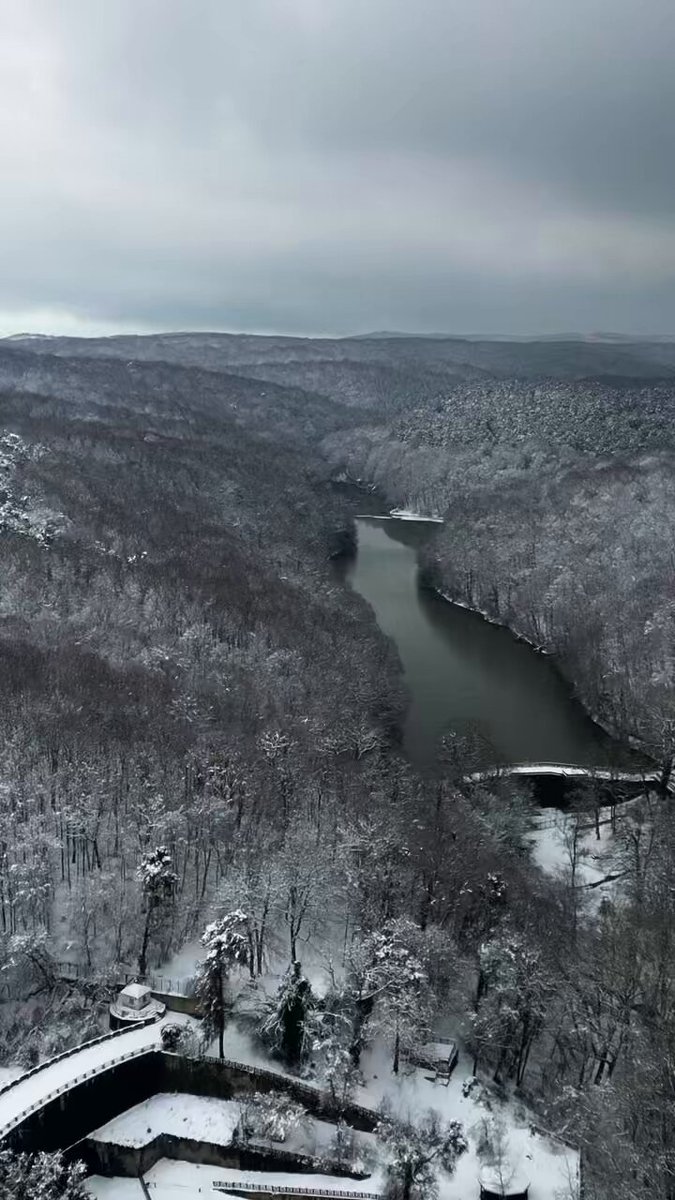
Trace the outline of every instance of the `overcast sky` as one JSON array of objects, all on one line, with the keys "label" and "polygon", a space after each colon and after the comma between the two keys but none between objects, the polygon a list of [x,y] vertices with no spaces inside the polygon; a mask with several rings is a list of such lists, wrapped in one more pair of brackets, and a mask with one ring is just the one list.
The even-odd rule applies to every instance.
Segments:
[{"label": "overcast sky", "polygon": [[0,195],[0,331],[85,332],[200,328],[337,334],[372,329],[516,333],[606,329],[675,333],[675,0],[5,0],[0,19]]}]

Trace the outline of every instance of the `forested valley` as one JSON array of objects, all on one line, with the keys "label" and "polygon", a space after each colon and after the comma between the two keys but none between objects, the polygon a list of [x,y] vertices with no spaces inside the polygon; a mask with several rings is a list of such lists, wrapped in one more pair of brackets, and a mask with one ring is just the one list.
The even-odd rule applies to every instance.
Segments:
[{"label": "forested valley", "polygon": [[[318,935],[335,959],[336,1046],[357,1066],[362,1047],[377,1030],[399,1056],[448,1012],[474,1060],[474,1071],[501,1095],[515,1093],[543,1127],[582,1150],[586,1200],[671,1200],[675,1192],[675,837],[668,788],[675,745],[675,485],[675,350],[666,344],[487,343],[460,339],[296,339],[189,334],[116,339],[17,339],[0,345],[0,688],[3,728],[0,749],[0,1062],[30,1064],[96,1032],[118,968],[157,969],[224,912],[245,915],[252,979],[274,958],[294,962]],[[422,778],[401,754],[400,727],[407,700],[397,657],[364,601],[339,582],[331,560],[352,551],[359,490],[335,486],[338,479],[378,492],[383,504],[439,515],[444,521],[421,563],[425,582],[504,623],[553,655],[592,713],[653,756],[663,778],[616,828],[621,854],[621,900],[586,905],[575,876],[576,842],[570,844],[568,869],[553,879],[536,868],[527,842],[527,790],[514,782],[466,783],[471,747],[449,737],[437,771]],[[401,966],[373,995],[366,990],[385,960]],[[83,965],[79,982],[59,978],[63,960]]]}]

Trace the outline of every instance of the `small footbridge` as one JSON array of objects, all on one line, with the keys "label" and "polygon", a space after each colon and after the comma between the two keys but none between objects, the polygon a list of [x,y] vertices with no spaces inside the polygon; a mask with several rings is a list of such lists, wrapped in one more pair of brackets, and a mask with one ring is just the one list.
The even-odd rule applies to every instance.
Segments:
[{"label": "small footbridge", "polygon": [[[535,803],[543,807],[565,808],[568,804],[570,792],[581,785],[591,785],[597,797],[596,802],[603,806],[616,804],[663,786],[662,774],[650,764],[638,769],[583,766],[571,763],[534,762],[494,766],[474,772],[464,777],[465,784],[475,784],[483,782],[495,782],[499,779],[521,779],[532,785]],[[666,790],[672,793],[673,785],[669,783]]]},{"label": "small footbridge", "polygon": [[640,771],[633,771],[584,766],[566,763],[540,762],[496,766],[464,776],[465,782],[479,782],[502,777],[556,778],[574,780],[578,779],[583,780],[640,785],[653,783],[657,784],[662,780],[659,770],[647,769]]}]

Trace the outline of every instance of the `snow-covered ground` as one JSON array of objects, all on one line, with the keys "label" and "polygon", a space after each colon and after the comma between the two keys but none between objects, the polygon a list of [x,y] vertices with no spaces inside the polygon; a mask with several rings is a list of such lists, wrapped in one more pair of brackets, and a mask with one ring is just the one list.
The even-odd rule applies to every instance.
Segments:
[{"label": "snow-covered ground", "polygon": [[[625,881],[626,869],[622,859],[621,839],[616,834],[628,823],[634,822],[643,809],[644,797],[637,797],[622,804],[616,811],[615,825],[610,821],[611,808],[604,808],[599,811],[599,839],[591,811],[581,815],[576,854],[575,883],[592,913],[605,897],[619,903]],[[571,878],[575,816],[569,812],[562,812],[555,809],[539,809],[531,834],[532,860],[545,874],[560,878]]]},{"label": "snow-covered ground", "polygon": [[200,940],[196,938],[186,943],[170,957],[168,961],[157,968],[156,973],[182,982],[186,984],[194,978],[198,962],[204,958],[205,952]]},{"label": "snow-covered ground", "polygon": [[[173,1136],[208,1142],[225,1147],[231,1145],[240,1118],[242,1105],[240,1101],[198,1096],[184,1093],[160,1093],[134,1106],[97,1129],[89,1136],[94,1140],[119,1146],[141,1148],[163,1133]],[[301,1124],[291,1129],[283,1142],[269,1143],[286,1151],[327,1158],[332,1155],[336,1127],[328,1121],[308,1117]],[[374,1157],[376,1146],[374,1135],[356,1131],[354,1136],[357,1157],[361,1162]]]},{"label": "snow-covered ground", "polygon": [[[325,995],[333,979],[338,979],[345,973],[336,947],[341,947],[344,938],[343,927],[331,928],[329,923],[322,937],[314,936],[310,942],[301,942],[299,950],[303,972],[310,982],[315,993],[320,996]],[[199,962],[205,958],[205,951],[199,939],[193,939],[172,955],[167,961],[157,968],[157,974],[175,981],[184,986],[194,979]],[[287,946],[287,936],[284,931],[277,931],[270,939],[270,948],[267,957],[265,973],[256,980],[257,986],[270,995],[276,995],[281,977],[290,965],[290,956]],[[246,987],[249,977],[246,969],[234,970],[232,978],[232,991],[237,994]]]},{"label": "snow-covered ground", "polygon": [[[431,1108],[445,1121],[460,1121],[469,1143],[469,1150],[459,1158],[454,1176],[440,1175],[440,1200],[462,1200],[478,1194],[478,1179],[485,1166],[477,1151],[486,1121],[502,1125],[507,1166],[530,1181],[530,1200],[576,1200],[579,1163],[577,1152],[532,1130],[529,1115],[516,1101],[500,1101],[479,1084],[465,1096],[463,1086],[470,1074],[470,1062],[463,1054],[447,1086],[434,1081],[424,1068],[407,1069],[394,1077],[391,1068],[391,1048],[378,1042],[365,1053],[361,1062],[365,1084],[356,1090],[354,1099],[376,1110],[383,1103],[392,1114],[416,1120]],[[165,1093],[131,1109],[96,1132],[96,1138],[126,1145],[143,1145],[161,1131],[222,1144],[229,1141],[240,1110],[237,1102]],[[196,1195],[199,1187],[210,1191],[212,1179],[233,1179],[237,1173],[183,1163],[160,1162],[145,1178],[152,1193],[162,1200],[191,1188]],[[327,1156],[335,1130],[329,1122],[308,1118],[306,1123],[291,1133],[283,1148]],[[226,1054],[241,1061],[262,1061],[268,1068],[277,1069],[231,1022],[225,1035]],[[344,1190],[379,1191],[382,1183],[383,1158],[371,1177],[360,1183],[333,1179],[332,1186]],[[358,1156],[377,1160],[377,1139],[372,1135],[359,1134],[356,1139]],[[88,1183],[95,1200],[127,1200],[127,1193],[101,1192],[97,1179]],[[279,1181],[302,1186],[311,1176],[278,1176]],[[322,1177],[321,1186],[331,1187],[330,1177]],[[255,1178],[273,1180],[268,1172]]]},{"label": "snow-covered ground", "polygon": [[90,1135],[94,1140],[130,1147],[142,1147],[164,1132],[172,1136],[205,1141],[224,1146],[230,1145],[239,1120],[241,1108],[239,1102],[179,1093],[158,1093],[109,1121]]},{"label": "snow-covered ground", "polygon": [[139,1179],[116,1177],[108,1178],[100,1176],[89,1176],[86,1181],[86,1189],[93,1200],[146,1200],[142,1184]]},{"label": "snow-covered ground", "polygon": [[[541,809],[537,812],[531,836],[533,862],[544,872],[551,875],[569,874],[571,869],[571,859],[574,818],[572,814],[554,809]],[[578,834],[576,878],[578,884],[596,882],[603,878],[610,872],[613,843],[610,826],[606,824],[601,825],[601,838],[597,840],[590,813],[583,822],[589,826]]]},{"label": "snow-covered ground", "polygon": [[479,1194],[478,1179],[482,1165],[477,1152],[482,1123],[491,1117],[503,1121],[509,1166],[528,1177],[530,1184],[529,1200],[569,1200],[577,1195],[569,1186],[577,1178],[579,1162],[577,1153],[561,1144],[531,1132],[528,1114],[513,1102],[502,1103],[487,1094],[481,1099],[484,1090],[478,1085],[467,1097],[463,1093],[462,1083],[470,1076],[471,1064],[462,1054],[448,1085],[431,1082],[430,1073],[420,1068],[394,1076],[391,1069],[391,1054],[389,1048],[377,1043],[363,1055],[362,1068],[367,1081],[365,1088],[357,1089],[355,1099],[375,1109],[384,1101],[394,1114],[415,1119],[432,1108],[446,1121],[455,1120],[461,1122],[469,1142],[469,1150],[458,1159],[456,1171],[452,1177],[441,1176],[440,1200],[462,1200]]},{"label": "snow-covered ground", "polygon": [[281,1186],[324,1189],[351,1193],[379,1193],[382,1187],[382,1175],[372,1176],[364,1180],[356,1180],[321,1174],[297,1174],[293,1173],[240,1171],[162,1159],[145,1175],[145,1182],[154,1200],[172,1200],[181,1195],[185,1197],[203,1193],[216,1196],[212,1189],[213,1182],[236,1184],[247,1182],[259,1185],[265,1183]]}]

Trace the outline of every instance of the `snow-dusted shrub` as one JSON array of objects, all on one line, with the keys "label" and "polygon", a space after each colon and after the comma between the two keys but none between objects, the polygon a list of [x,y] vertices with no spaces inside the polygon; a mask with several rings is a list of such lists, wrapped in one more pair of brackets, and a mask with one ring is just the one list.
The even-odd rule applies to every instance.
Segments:
[{"label": "snow-dusted shrub", "polygon": [[240,1120],[240,1132],[245,1141],[251,1138],[281,1142],[285,1141],[289,1133],[305,1121],[307,1116],[305,1109],[287,1094],[278,1092],[254,1093],[243,1107]]},{"label": "snow-dusted shrub", "polygon": [[178,1049],[183,1037],[184,1031],[184,1027],[175,1022],[163,1025],[161,1032],[161,1039],[162,1049],[170,1051],[174,1051]]},{"label": "snow-dusted shrub", "polygon": [[2,1150],[0,1154],[0,1197],[4,1200],[60,1200],[87,1200],[88,1194],[84,1188],[85,1169],[81,1163],[66,1165],[61,1154],[43,1152],[36,1154],[16,1153],[10,1150]]},{"label": "snow-dusted shrub", "polygon": [[469,1148],[461,1124],[455,1120],[443,1125],[437,1112],[430,1110],[418,1124],[386,1115],[379,1123],[375,1131],[390,1155],[387,1167],[385,1195],[388,1200],[435,1200],[438,1195],[437,1167],[442,1167],[449,1175],[454,1171],[457,1159]]}]

